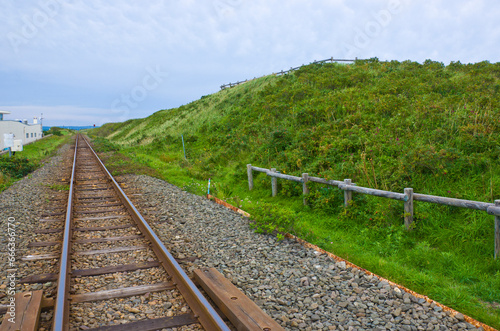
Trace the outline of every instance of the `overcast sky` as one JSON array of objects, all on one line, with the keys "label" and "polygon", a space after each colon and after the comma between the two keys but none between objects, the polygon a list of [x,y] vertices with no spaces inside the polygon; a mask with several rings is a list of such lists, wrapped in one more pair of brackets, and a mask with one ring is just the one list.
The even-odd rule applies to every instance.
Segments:
[{"label": "overcast sky", "polygon": [[0,109],[13,112],[4,119],[30,119],[43,113],[44,125],[97,125],[147,116],[158,110],[177,107],[219,90],[222,84],[257,77],[300,65],[332,57],[341,59],[377,57],[381,60],[409,60],[421,62],[430,59],[448,64],[452,61],[467,63],[485,61],[500,62],[500,2],[493,0],[418,1],[414,0],[289,0],[285,1],[263,0],[106,0],[26,0],[20,1],[0,0]]}]

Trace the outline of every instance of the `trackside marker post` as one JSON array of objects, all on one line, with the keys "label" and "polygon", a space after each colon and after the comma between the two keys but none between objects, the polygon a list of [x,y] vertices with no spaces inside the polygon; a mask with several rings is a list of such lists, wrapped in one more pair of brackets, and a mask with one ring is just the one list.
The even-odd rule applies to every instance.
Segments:
[{"label": "trackside marker post", "polygon": [[184,140],[183,135],[181,135],[183,147],[184,155],[185,160],[186,158],[186,154]]}]

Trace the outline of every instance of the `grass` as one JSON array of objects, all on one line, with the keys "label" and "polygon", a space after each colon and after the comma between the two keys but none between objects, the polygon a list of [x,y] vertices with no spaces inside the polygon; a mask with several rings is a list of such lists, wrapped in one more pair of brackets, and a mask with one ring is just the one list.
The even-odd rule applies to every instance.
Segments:
[{"label": "grass", "polygon": [[70,187],[69,185],[59,184],[53,184],[48,186],[50,189],[58,191],[69,191]]},{"label": "grass", "polygon": [[[250,212],[256,220],[256,230],[262,232],[288,231],[376,273],[460,311],[496,328],[500,328],[500,261],[493,259],[494,236],[493,217],[481,212],[416,202],[414,231],[406,232],[403,223],[403,203],[354,193],[354,203],[348,208],[343,208],[343,191],[316,184],[310,185],[309,206],[303,206],[301,184],[279,180],[279,197],[271,198],[270,178],[262,174],[254,176],[255,189],[249,192],[246,180],[246,163],[298,176],[305,172],[314,176],[339,180],[350,178],[358,185],[400,192],[406,187],[413,187],[415,192],[488,202],[500,198],[500,168],[495,166],[500,159],[500,65],[485,62],[466,65],[454,62],[447,66],[430,60],[422,64],[407,61],[382,63],[374,59],[349,65],[328,64],[306,66],[292,74],[280,77],[269,76],[222,91],[176,109],[159,111],[148,118],[107,125],[91,132],[99,149],[115,155],[112,164],[115,172],[151,169],[153,175],[199,195],[206,194],[208,179],[212,179],[211,193]],[[181,133],[185,138],[187,161],[183,157]]]},{"label": "grass", "polygon": [[22,152],[16,152],[10,159],[8,153],[0,156],[0,191],[2,191],[9,187],[16,181],[21,179],[36,169],[43,165],[43,161],[54,155],[55,152],[64,144],[69,142],[71,138],[69,130],[65,130],[59,135],[54,135],[37,141],[31,144],[24,146]]}]

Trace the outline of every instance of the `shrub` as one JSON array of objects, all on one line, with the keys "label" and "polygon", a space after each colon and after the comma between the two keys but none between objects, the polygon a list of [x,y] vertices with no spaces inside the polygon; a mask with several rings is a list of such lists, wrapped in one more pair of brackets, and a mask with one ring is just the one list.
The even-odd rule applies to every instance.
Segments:
[{"label": "shrub", "polygon": [[23,157],[14,157],[8,158],[3,156],[0,160],[0,171],[5,175],[18,179],[23,177],[33,171],[37,168],[37,164],[28,160],[27,158]]},{"label": "shrub", "polygon": [[297,220],[297,216],[294,211],[282,209],[270,203],[262,203],[251,208],[251,212],[254,222],[250,225],[259,233],[275,233],[279,239],[283,238],[282,232],[293,232],[294,227]]}]

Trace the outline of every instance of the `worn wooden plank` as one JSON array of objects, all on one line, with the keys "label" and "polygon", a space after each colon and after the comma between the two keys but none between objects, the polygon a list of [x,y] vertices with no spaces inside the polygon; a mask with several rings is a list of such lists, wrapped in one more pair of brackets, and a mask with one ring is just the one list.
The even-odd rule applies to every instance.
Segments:
[{"label": "worn wooden plank", "polygon": [[149,247],[146,245],[139,245],[137,246],[133,246],[119,247],[107,249],[99,250],[91,250],[77,251],[73,253],[75,255],[84,256],[102,254],[108,254],[125,252],[130,251],[134,251],[147,249]]},{"label": "worn wooden plank", "polygon": [[84,184],[78,183],[76,184],[76,188],[81,189],[85,188],[98,189],[102,189],[107,188],[106,184],[100,183],[95,183],[94,181],[94,184]]},{"label": "worn wooden plank", "polygon": [[147,262],[143,262],[131,264],[114,266],[102,267],[103,268],[84,269],[72,270],[72,277],[81,277],[102,275],[107,274],[119,272],[127,272],[139,270],[143,269],[147,269],[161,266],[160,262],[156,261],[151,261]]},{"label": "worn wooden plank", "polygon": [[369,195],[377,196],[396,200],[404,201],[408,199],[408,198],[405,194],[401,193],[387,191],[356,186],[354,185],[340,184],[339,188],[346,191],[352,191]]},{"label": "worn wooden plank", "polygon": [[55,246],[61,244],[61,242],[59,241],[56,241],[52,242],[30,242],[28,245],[29,248],[34,247],[44,247]]},{"label": "worn wooden plank", "polygon": [[59,206],[61,207],[55,206],[53,206],[57,204],[52,204],[53,207],[52,208],[48,208],[43,211],[47,214],[54,213],[65,213],[66,209],[66,207],[64,206]]},{"label": "worn wooden plank", "polygon": [[89,228],[82,227],[78,227],[73,230],[75,231],[84,232],[99,231],[103,231],[120,229],[124,229],[134,227],[136,226],[132,224],[125,224],[123,225],[110,226],[102,227],[87,227]]},{"label": "worn wooden plank", "polygon": [[125,208],[123,206],[118,208],[114,207],[113,207],[109,209],[96,210],[84,211],[75,211],[75,214],[97,214],[115,212],[121,210],[119,209],[125,210]]},{"label": "worn wooden plank", "polygon": [[491,207],[495,204],[482,202],[467,200],[451,198],[414,193],[414,201],[420,201],[446,205],[465,208],[472,209],[488,211],[488,207]]},{"label": "worn wooden plank", "polygon": [[251,166],[252,170],[260,172],[264,172],[265,173],[269,172],[269,169],[262,168],[253,166],[252,167]]},{"label": "worn wooden plank", "polygon": [[275,172],[276,173],[270,172],[266,172],[267,176],[279,178],[288,180],[297,182],[302,183],[302,179],[303,178],[294,176],[282,174]]},{"label": "worn wooden plank", "polygon": [[38,221],[43,223],[44,222],[50,223],[51,222],[64,222],[64,220],[50,219],[42,218],[44,219],[41,219]]},{"label": "worn wooden plank", "polygon": [[500,216],[500,206],[491,206],[487,208],[487,213],[491,215],[498,216]]},{"label": "worn wooden plank", "polygon": [[82,205],[76,206],[77,209],[90,208],[96,208],[107,207],[111,207],[122,206],[122,203],[117,202],[115,203],[107,203],[109,204],[104,203],[88,205]]},{"label": "worn wooden plank", "polygon": [[70,297],[72,303],[90,302],[95,301],[129,297],[134,296],[143,295],[147,293],[154,292],[158,292],[175,288],[172,282],[164,282],[155,284],[123,288],[103,291],[72,295]]},{"label": "worn wooden plank", "polygon": [[[72,277],[79,277],[96,276],[113,273],[120,272],[127,272],[139,270],[143,269],[147,269],[160,266],[160,263],[157,261],[151,261],[149,262],[144,262],[132,264],[115,266],[111,266],[99,268],[87,269],[82,269],[72,270]],[[57,281],[58,277],[58,273],[48,273],[44,274],[33,275],[20,279],[19,282],[23,284],[44,283],[50,282]]]},{"label": "worn wooden plank", "polygon": [[63,216],[67,213],[63,212],[60,212],[56,213],[47,213],[42,215],[42,218],[54,216]]},{"label": "worn wooden plank", "polygon": [[56,281],[58,278],[58,273],[44,273],[46,274],[31,275],[23,278],[19,280],[19,283],[24,284],[44,283]]},{"label": "worn wooden plank", "polygon": [[247,297],[228,280],[214,268],[194,269],[194,275],[196,280],[209,295],[216,304],[238,330],[284,330],[281,326],[260,309],[256,304]]},{"label": "worn wooden plank", "polygon": [[309,181],[318,183],[323,184],[334,186],[338,186],[344,184],[344,182],[340,181],[333,180],[329,180],[317,177],[309,176]]},{"label": "worn wooden plank", "polygon": [[119,241],[130,240],[141,239],[144,237],[141,235],[135,235],[131,236],[113,237],[97,238],[83,239],[75,240],[74,243],[79,243],[77,244],[86,243],[97,243],[110,242]]},{"label": "worn wooden plank", "polygon": [[41,290],[29,292],[19,293],[15,294],[15,313],[8,312],[4,317],[3,323],[0,327],[0,331],[8,331],[21,330],[25,331],[32,330],[38,330],[38,325],[41,309],[41,304],[43,296],[43,291]]},{"label": "worn wooden plank", "polygon": [[51,253],[49,254],[44,254],[28,255],[21,258],[22,261],[34,261],[52,259],[59,258],[61,254],[57,254]]},{"label": "worn wooden plank", "polygon": [[214,201],[218,204],[222,205],[244,216],[249,217],[250,217],[250,214],[234,206],[233,206],[226,202],[211,195],[207,195],[207,198]]},{"label": "worn wooden plank", "polygon": [[61,232],[64,230],[61,228],[57,228],[55,229],[43,229],[35,230],[34,233],[41,234],[48,234]]},{"label": "worn wooden plank", "polygon": [[171,317],[167,317],[154,319],[148,319],[140,321],[117,325],[99,327],[97,328],[88,329],[88,331],[149,331],[165,329],[165,328],[169,329],[171,328],[185,326],[198,323],[198,319],[192,314],[188,313]]},{"label": "worn wooden plank", "polygon": [[104,188],[91,188],[87,189],[83,188],[76,188],[76,192],[91,191],[105,191],[110,190],[113,188],[106,187]]},{"label": "worn wooden plank", "polygon": [[76,218],[73,220],[78,221],[95,220],[99,220],[116,219],[124,218],[128,218],[131,216],[125,215],[112,215],[112,216],[94,217],[80,218]]},{"label": "worn wooden plank", "polygon": [[99,197],[94,196],[82,197],[78,197],[75,199],[76,201],[85,200],[93,200],[110,201],[117,201],[117,198],[113,195],[110,195],[106,196],[97,196]]}]

